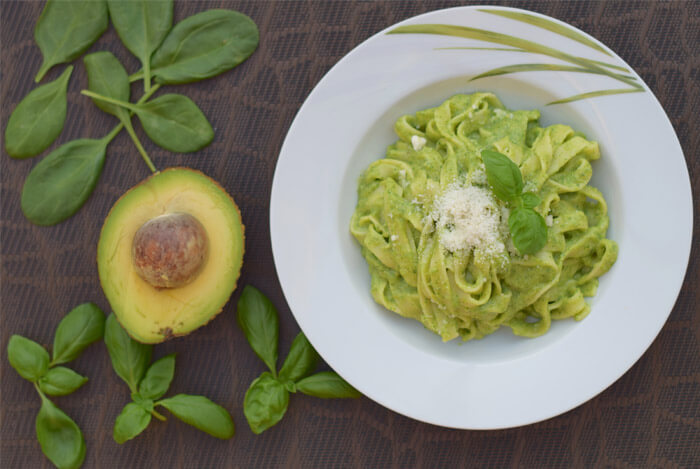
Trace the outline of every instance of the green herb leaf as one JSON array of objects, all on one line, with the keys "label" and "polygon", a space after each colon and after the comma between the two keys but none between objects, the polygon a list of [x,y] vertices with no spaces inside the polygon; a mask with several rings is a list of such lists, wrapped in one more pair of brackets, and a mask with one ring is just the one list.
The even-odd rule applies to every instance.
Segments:
[{"label": "green herb leaf", "polygon": [[534,208],[540,204],[541,200],[535,193],[531,192],[524,192],[521,197],[524,208]]},{"label": "green herb leaf", "polygon": [[105,319],[104,313],[93,303],[85,303],[76,307],[67,314],[60,322],[56,330],[53,346],[53,356],[52,365],[60,364],[69,362],[77,358],[84,349],[92,343],[102,338],[104,333]]},{"label": "green herb leaf", "polygon": [[171,383],[174,376],[175,364],[175,355],[171,354],[160,359],[152,364],[139,384],[139,393],[143,398],[155,400],[163,396],[167,391]]},{"label": "green herb leaf", "polygon": [[643,87],[637,86],[633,88],[613,89],[603,90],[579,94],[562,99],[557,100],[547,103],[547,105],[563,104],[580,100],[596,97],[620,94],[643,92],[645,91]]},{"label": "green herb leaf", "polygon": [[128,403],[116,419],[113,431],[113,438],[117,443],[122,444],[138,435],[144,431],[150,423],[152,415],[140,405],[133,403]]},{"label": "green herb leaf", "polygon": [[20,102],[10,116],[5,132],[5,147],[9,155],[14,158],[26,158],[36,156],[51,145],[61,132],[65,121],[67,105],[67,87],[73,69],[70,65],[57,79],[33,90]]},{"label": "green herb leaf", "polygon": [[51,462],[59,469],[75,469],[81,466],[85,457],[86,448],[83,435],[76,423],[41,393],[42,405],[35,422],[37,438],[40,444],[42,451]]},{"label": "green herb leaf", "polygon": [[161,43],[172,26],[173,8],[173,0],[108,0],[110,18],[121,40],[130,52],[140,59],[144,72],[144,80],[146,90],[150,89],[150,62],[151,56],[155,50]]},{"label": "green herb leaf", "polygon": [[12,335],[9,340],[7,349],[8,359],[12,367],[25,379],[35,382],[45,375],[48,370],[49,362],[49,354],[41,345],[27,338],[17,335]]},{"label": "green herb leaf", "polygon": [[253,286],[248,285],[244,289],[238,303],[238,322],[254,352],[268,367],[272,373],[276,375],[276,365],[278,354],[279,321],[276,309],[269,299]]},{"label": "green herb leaf", "polygon": [[244,413],[251,429],[255,434],[259,434],[279,422],[283,417],[286,412],[289,401],[289,394],[285,386],[276,379],[268,372],[264,372],[262,375],[252,382],[249,388],[246,392],[244,400]]},{"label": "green herb leaf", "polygon": [[47,156],[32,169],[24,184],[21,199],[21,207],[26,218],[37,225],[48,226],[59,223],[76,213],[89,197],[97,183],[103,167],[108,139],[79,139],[63,144]]},{"label": "green herb leaf", "polygon": [[259,40],[258,28],[250,18],[243,14],[229,10],[208,10],[191,16],[176,24],[153,55],[151,61],[152,73],[158,83],[167,84],[179,84],[197,81],[215,76],[236,66],[248,58],[256,50]]},{"label": "green herb leaf", "polygon": [[41,390],[48,395],[59,396],[70,394],[79,388],[87,382],[88,378],[81,375],[66,367],[61,366],[57,366],[50,369],[44,376],[39,379],[38,383]]},{"label": "green herb leaf", "polygon": [[547,240],[547,227],[544,218],[538,213],[530,208],[515,208],[509,216],[508,223],[514,245],[521,254],[535,254],[543,248]]},{"label": "green herb leaf", "polygon": [[284,383],[288,381],[294,382],[306,376],[312,372],[318,364],[319,356],[303,333],[300,332],[294,340],[291,346],[289,354],[285,360],[279,373],[279,380]]},{"label": "green herb leaf", "polygon": [[[83,60],[88,74],[88,84],[89,90],[98,94],[122,101],[129,101],[130,97],[130,85],[127,73],[123,66],[111,52],[107,51],[103,51],[86,55]],[[102,110],[119,118],[120,120],[129,119],[128,111],[120,106],[97,99],[93,99],[94,104]],[[121,4],[128,4],[132,2],[118,2]]]},{"label": "green herb leaf", "polygon": [[308,395],[321,398],[356,398],[362,395],[334,372],[320,372],[301,380],[296,383],[297,390]]},{"label": "green herb leaf", "polygon": [[183,153],[197,151],[210,143],[214,136],[214,132],[206,117],[195,103],[186,96],[177,94],[167,94],[133,107],[134,112],[138,115],[145,132],[154,143],[170,151]]},{"label": "green herb leaf", "polygon": [[523,189],[523,182],[520,170],[516,164],[511,161],[508,157],[498,152],[490,150],[483,150],[481,154],[485,167],[487,179],[494,192],[499,199],[510,202],[515,201],[521,193]]},{"label": "green herb leaf", "polygon": [[203,396],[195,395],[178,394],[176,396],[156,402],[156,405],[160,405],[166,408],[178,418],[188,424],[217,438],[223,439],[227,439],[232,437],[234,433],[234,424],[230,415],[226,409]]},{"label": "green herb leaf", "polygon": [[592,40],[583,34],[570,27],[543,17],[512,10],[488,9],[484,8],[479,11],[512,19],[530,24],[558,34],[578,42],[603,53],[609,56],[613,56],[609,52]]},{"label": "green herb leaf", "polygon": [[35,39],[43,55],[43,62],[34,81],[39,82],[50,68],[55,64],[69,62],[77,58],[97,40],[108,27],[108,15],[106,3],[102,0],[78,1],[62,1],[48,0],[37,23],[34,33]]},{"label": "green herb leaf", "polygon": [[105,329],[104,340],[115,371],[127,384],[132,392],[137,392],[138,386],[148,367],[151,358],[152,346],[139,343],[133,340],[121,326],[112,312],[107,319]]}]

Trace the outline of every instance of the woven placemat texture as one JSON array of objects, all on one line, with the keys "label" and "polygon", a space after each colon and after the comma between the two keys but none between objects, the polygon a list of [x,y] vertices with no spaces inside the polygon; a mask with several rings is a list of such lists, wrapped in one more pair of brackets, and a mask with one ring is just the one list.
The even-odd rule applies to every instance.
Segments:
[{"label": "woven placemat texture", "polygon": [[[231,409],[238,431],[231,441],[216,440],[172,418],[165,424],[155,421],[143,435],[121,446],[112,440],[113,421],[129,397],[127,389],[112,370],[104,345],[93,345],[73,366],[91,381],[73,395],[55,400],[81,426],[87,440],[86,468],[345,467],[527,467],[700,467],[700,264],[696,242],[681,294],[666,325],[644,356],[624,376],[597,397],[564,415],[531,426],[501,431],[456,431],[420,423],[392,412],[369,400],[323,400],[294,395],[283,422],[259,436],[251,434],[242,411],[243,393],[263,368],[234,321],[238,291],[217,319],[197,333],[157,346],[156,357],[177,351],[177,371],[170,391],[203,394]],[[176,1],[175,21],[208,8],[230,7],[250,15],[261,28],[261,44],[254,56],[236,69],[215,78],[176,89],[195,100],[210,119],[217,135],[211,145],[196,154],[174,154],[156,147],[137,129],[157,167],[189,165],[217,178],[239,204],[246,227],[246,256],[240,284],[253,284],[269,295],[281,313],[281,353],[285,354],[298,328],[284,299],[275,272],[270,243],[268,210],[273,173],[282,141],[303,100],[328,69],[357,44],[391,24],[419,13],[466,3],[444,1],[219,1]],[[40,404],[34,390],[8,364],[5,351],[10,334],[17,333],[48,344],[62,315],[80,302],[92,301],[109,311],[96,272],[95,249],[103,219],[118,197],[149,174],[125,132],[110,145],[104,171],[94,194],[76,216],[53,228],[32,226],[19,210],[22,184],[36,160],[11,160],[3,149],[0,158],[0,404],[0,466],[4,468],[50,468],[35,439],[34,420]],[[684,149],[695,195],[695,234],[698,238],[700,169],[700,3],[696,1],[651,2],[613,1],[547,1],[502,2],[553,16],[581,28],[611,47],[641,75],[665,108]],[[0,6],[0,114],[3,134],[10,112],[31,89],[41,58],[32,33],[44,3],[39,1],[1,1]],[[99,111],[78,92],[88,84],[83,66],[79,61],[69,86],[68,120],[56,145],[80,137],[101,137],[116,124],[114,118]],[[111,28],[90,50],[112,50],[132,73],[140,67],[137,60],[126,51]],[[62,67],[56,67],[47,78],[56,78]]]}]

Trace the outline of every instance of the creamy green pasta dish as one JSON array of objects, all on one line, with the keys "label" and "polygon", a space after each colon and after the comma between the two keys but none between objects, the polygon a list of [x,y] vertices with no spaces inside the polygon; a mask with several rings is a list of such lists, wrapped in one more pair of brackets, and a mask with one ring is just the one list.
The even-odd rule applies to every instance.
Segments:
[{"label": "creamy green pasta dish", "polygon": [[534,338],[547,332],[553,320],[571,318],[582,320],[591,310],[585,298],[595,295],[599,277],[609,270],[617,258],[617,243],[605,237],[609,223],[606,202],[599,190],[588,184],[592,174],[591,162],[600,158],[599,145],[565,125],[540,126],[538,110],[507,110],[493,93],[457,94],[438,106],[399,118],[394,127],[399,139],[387,148],[385,157],[370,164],[358,180],[358,202],[351,220],[351,233],[359,243],[371,275],[371,293],[376,302],[399,315],[417,320],[446,341],[459,337],[465,340],[485,337],[502,326],[509,326],[516,335]]}]

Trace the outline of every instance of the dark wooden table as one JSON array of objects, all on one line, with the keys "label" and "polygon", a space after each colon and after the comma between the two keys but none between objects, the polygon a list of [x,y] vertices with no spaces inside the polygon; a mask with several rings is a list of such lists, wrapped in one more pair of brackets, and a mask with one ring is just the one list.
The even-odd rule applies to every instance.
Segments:
[{"label": "dark wooden table", "polygon": [[[244,392],[263,367],[251,351],[235,321],[236,294],[217,319],[197,333],[157,346],[155,356],[177,352],[177,369],[171,392],[203,393],[231,410],[238,432],[230,441],[218,441],[172,418],[166,423],[154,421],[144,434],[121,446],[112,439],[113,421],[129,397],[127,389],[112,370],[103,344],[94,345],[73,365],[91,380],[74,395],[54,399],[83,429],[87,443],[86,467],[114,468],[157,467],[215,468],[219,467],[700,467],[700,321],[698,248],[694,246],[683,289],[666,325],[648,351],[626,375],[593,400],[563,415],[535,425],[502,431],[456,431],[419,423],[389,411],[368,399],[327,401],[294,395],[284,421],[258,437],[249,430],[241,409]],[[331,66],[356,45],[384,27],[416,14],[461,3],[452,1],[177,1],[174,20],[214,7],[234,8],[251,16],[262,30],[260,48],[245,64],[222,76],[178,89],[193,98],[205,111],[217,132],[213,144],[196,154],[176,155],[156,147],[141,134],[146,147],[159,168],[186,164],[217,178],[239,204],[246,227],[247,243],[241,285],[254,284],[273,299],[281,315],[281,351],[285,354],[298,328],[283,297],[274,268],[270,244],[268,213],[273,172],[282,141],[295,114],[309,92]],[[34,227],[20,212],[20,192],[25,177],[37,160],[12,161],[4,151],[0,159],[1,241],[0,391],[0,466],[4,468],[50,468],[35,439],[34,420],[40,404],[33,388],[8,366],[5,351],[10,334],[18,333],[48,344],[59,319],[76,304],[90,300],[109,311],[96,275],[95,250],[102,221],[116,198],[149,174],[124,132],[110,146],[103,175],[93,196],[76,216],[53,228]],[[695,194],[695,235],[699,222],[700,164],[700,3],[696,2],[546,1],[503,3],[524,7],[562,19],[594,35],[622,56],[648,83],[669,115],[683,146]],[[41,61],[32,32],[44,2],[3,0],[0,4],[2,130],[15,104],[34,87],[32,79]],[[87,86],[84,69],[79,61],[69,88],[68,120],[57,144],[79,137],[102,137],[116,122],[96,108],[78,92]],[[132,72],[139,62],[126,51],[111,28],[90,50],[112,50]],[[51,80],[61,71],[56,67],[48,76]]]}]

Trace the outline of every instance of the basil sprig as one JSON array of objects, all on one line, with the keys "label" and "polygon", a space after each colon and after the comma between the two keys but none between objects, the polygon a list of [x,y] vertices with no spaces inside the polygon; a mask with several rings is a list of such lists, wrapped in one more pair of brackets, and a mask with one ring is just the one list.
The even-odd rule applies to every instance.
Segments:
[{"label": "basil sprig", "polygon": [[246,286],[238,302],[238,322],[254,352],[266,364],[270,371],[264,372],[252,382],[245,395],[244,402],[244,413],[251,429],[255,434],[259,434],[278,423],[286,413],[289,401],[289,393],[301,392],[308,395],[323,398],[356,398],[362,395],[334,372],[327,371],[311,374],[321,359],[301,331],[293,341],[289,352],[278,373],[276,369],[279,329],[279,320],[276,310],[268,298],[253,286]]},{"label": "basil sprig", "polygon": [[169,398],[161,399],[168,390],[173,379],[175,368],[175,354],[170,354],[150,364],[153,346],[137,342],[131,338],[118,322],[113,313],[107,319],[105,330],[105,342],[115,372],[130,388],[132,401],[126,405],[116,419],[113,431],[113,437],[116,442],[121,444],[137,436],[147,428],[153,417],[165,422],[166,418],[155,409],[159,406],[167,409],[180,420],[220,439],[230,439],[234,433],[234,423],[228,411],[204,396],[179,394]]},{"label": "basil sprig", "polygon": [[524,186],[521,172],[518,166],[504,154],[491,150],[483,150],[481,154],[485,167],[488,182],[496,196],[503,201],[509,203],[512,207],[508,221],[509,230],[514,244],[521,254],[535,254],[543,248],[547,240],[547,226],[543,217],[533,209],[541,203],[541,199],[533,192],[523,192]]},{"label": "basil sprig", "polygon": [[46,395],[63,396],[75,391],[87,382],[87,378],[64,366],[57,366],[75,360],[88,345],[102,338],[105,324],[105,314],[93,303],[86,303],[78,306],[68,313],[59,323],[54,338],[52,359],[46,349],[36,342],[19,335],[12,335],[8,344],[7,353],[10,364],[22,377],[32,382],[41,400],[42,404],[35,421],[37,438],[44,454],[57,468],[77,468],[81,466],[85,456],[86,448],[83,434],[75,422],[52,402]]}]

